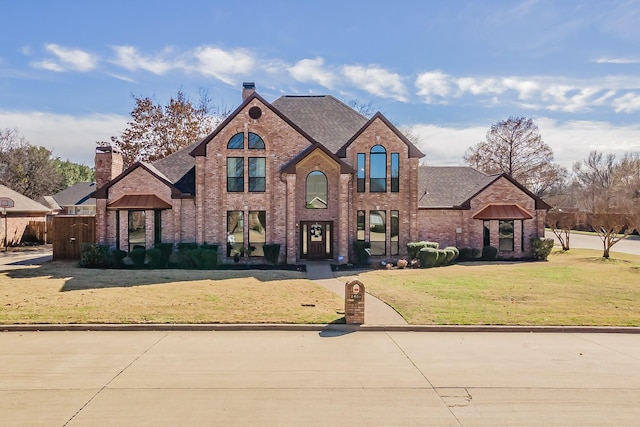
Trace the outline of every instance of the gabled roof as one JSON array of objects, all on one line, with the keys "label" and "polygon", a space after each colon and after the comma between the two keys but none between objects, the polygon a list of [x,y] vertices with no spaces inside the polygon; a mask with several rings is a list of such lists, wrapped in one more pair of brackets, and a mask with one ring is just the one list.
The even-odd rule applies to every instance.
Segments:
[{"label": "gabled roof", "polygon": [[438,208],[469,209],[471,200],[500,178],[505,178],[535,201],[535,209],[551,209],[549,205],[519,183],[508,174],[487,175],[471,167],[439,167],[421,166],[417,169],[419,174],[418,193],[419,197],[418,206],[422,208]]},{"label": "gabled roof", "polygon": [[331,152],[335,153],[360,129],[367,123],[367,118],[334,97],[329,95],[312,96],[306,95],[287,95],[274,100],[273,105],[300,128],[310,135],[314,139],[327,147]]},{"label": "gabled roof", "polygon": [[354,134],[348,140],[336,153],[340,157],[346,157],[346,148],[356,139],[376,120],[381,120],[409,147],[409,157],[421,158],[425,155],[403,134],[402,134],[382,113],[378,112],[370,119]]},{"label": "gabled roof", "polygon": [[124,171],[117,177],[112,180],[94,192],[94,197],[97,199],[106,199],[108,195],[108,189],[115,184],[124,178],[134,170],[138,168],[142,168],[157,178],[165,184],[171,189],[171,198],[180,198],[185,196],[160,170],[150,163],[142,162],[136,162]]},{"label": "gabled roof", "polygon": [[170,182],[175,183],[182,179],[191,169],[195,167],[195,158],[189,154],[200,142],[199,141],[182,148],[167,156],[152,163],[153,166],[167,178]]},{"label": "gabled roof", "polygon": [[190,156],[206,156],[206,145],[219,133],[250,103],[257,98],[264,106],[268,108],[286,122],[304,137],[312,144],[318,142],[277,108],[276,108],[255,92],[249,96],[211,133],[202,140],[203,141],[198,142],[190,152]]},{"label": "gabled roof", "polygon": [[418,206],[428,208],[458,208],[464,204],[472,196],[492,182],[493,178],[470,167],[442,167],[420,166],[418,169]]},{"label": "gabled roof", "polygon": [[62,207],[80,205],[95,205],[96,203],[92,195],[96,188],[95,182],[79,182],[52,196],[56,203]]},{"label": "gabled roof", "polygon": [[13,200],[14,206],[6,209],[8,213],[14,212],[27,213],[49,213],[51,209],[1,184],[0,185],[0,197],[5,197]]},{"label": "gabled roof", "polygon": [[340,167],[340,173],[350,174],[355,172],[353,168],[342,160],[336,155],[330,151],[327,147],[319,143],[316,143],[309,147],[304,150],[297,156],[286,164],[281,168],[281,172],[285,173],[294,174],[295,172],[295,166],[301,161],[309,155],[316,150],[320,150],[335,161]]}]

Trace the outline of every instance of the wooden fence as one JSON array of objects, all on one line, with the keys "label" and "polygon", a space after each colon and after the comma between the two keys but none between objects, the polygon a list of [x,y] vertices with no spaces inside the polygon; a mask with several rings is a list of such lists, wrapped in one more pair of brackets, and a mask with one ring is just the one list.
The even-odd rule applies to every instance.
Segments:
[{"label": "wooden fence", "polygon": [[51,229],[53,248],[53,260],[72,259],[80,259],[80,248],[83,243],[95,243],[95,216],[82,216],[61,215],[54,217],[52,231]]}]

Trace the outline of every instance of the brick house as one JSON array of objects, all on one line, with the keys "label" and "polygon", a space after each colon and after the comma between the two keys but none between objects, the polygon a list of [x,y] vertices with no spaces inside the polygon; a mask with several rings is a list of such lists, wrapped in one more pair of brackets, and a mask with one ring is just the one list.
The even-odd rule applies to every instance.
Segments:
[{"label": "brick house", "polygon": [[159,242],[219,243],[223,262],[235,256],[247,262],[261,262],[264,243],[280,243],[282,261],[291,264],[308,259],[332,259],[342,263],[353,259],[353,241],[358,240],[370,241],[373,261],[406,257],[406,244],[411,241],[434,240],[446,245],[481,247],[486,243],[500,248],[500,256],[507,258],[526,256],[530,250],[529,237],[543,236],[547,205],[507,175],[488,176],[470,168],[443,168],[420,166],[418,161],[425,155],[379,112],[369,120],[332,96],[283,96],[271,103],[260,97],[252,83],[244,83],[241,105],[206,138],[152,164],[139,162],[122,171],[122,156],[113,147],[99,147],[96,152],[96,229],[98,243],[129,250],[135,245],[150,247]]},{"label": "brick house", "polygon": [[46,222],[47,216],[51,213],[51,209],[1,184],[0,185],[0,248],[17,245],[26,241],[31,241],[46,240]]}]

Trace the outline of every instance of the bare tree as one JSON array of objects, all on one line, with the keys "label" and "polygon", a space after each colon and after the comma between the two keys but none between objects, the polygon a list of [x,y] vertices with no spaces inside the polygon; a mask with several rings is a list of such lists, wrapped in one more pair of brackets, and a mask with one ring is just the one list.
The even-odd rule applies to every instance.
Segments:
[{"label": "bare tree", "polygon": [[[228,110],[212,110],[211,101],[206,92],[200,91],[200,101],[196,106],[188,99],[182,91],[178,91],[177,96],[171,98],[166,107],[155,103],[150,98],[134,97],[135,107],[130,114],[132,118],[127,127],[120,137],[112,136],[110,141],[122,151],[125,168],[137,161],[155,161],[175,152],[180,149],[196,142],[210,132],[229,114]],[[104,141],[98,145],[107,145]]]},{"label": "bare tree", "polygon": [[491,174],[506,173],[524,185],[538,196],[542,196],[554,186],[561,184],[566,177],[567,173],[563,167],[553,163],[553,151],[542,139],[537,126],[532,119],[523,117],[509,117],[508,119],[493,124],[487,132],[485,140],[466,150],[463,159],[469,165],[485,173]]},{"label": "bare tree", "polygon": [[587,221],[596,232],[603,243],[603,258],[609,258],[611,247],[621,240],[625,239],[633,230],[633,226],[630,226],[632,219],[630,215],[626,213],[608,212],[600,212],[596,213],[587,213]]},{"label": "bare tree", "polygon": [[634,163],[637,159],[630,155],[625,156],[622,161],[617,162],[614,154],[605,155],[600,152],[592,151],[584,162],[579,162],[574,165],[575,180],[582,194],[581,207],[587,212],[586,221],[601,239],[603,243],[603,258],[609,258],[611,247],[621,240],[627,237],[634,229],[636,225],[635,220],[638,208],[638,195],[640,180],[640,164]]},{"label": "bare tree", "polygon": [[369,101],[370,102],[365,103],[354,99],[347,102],[347,105],[365,117],[369,119],[375,114],[377,110],[373,103]]},{"label": "bare tree", "polygon": [[555,208],[548,211],[546,217],[546,223],[561,243],[563,251],[566,251],[570,250],[570,232],[577,223],[577,212],[565,211],[561,209]]}]

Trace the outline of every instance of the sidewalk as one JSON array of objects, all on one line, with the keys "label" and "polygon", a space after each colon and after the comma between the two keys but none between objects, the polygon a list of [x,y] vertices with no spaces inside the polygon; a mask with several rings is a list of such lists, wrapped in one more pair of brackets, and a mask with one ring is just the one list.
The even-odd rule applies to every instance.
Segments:
[{"label": "sidewalk", "polygon": [[[403,326],[408,324],[404,318],[391,307],[387,304],[369,293],[367,293],[365,299],[365,325]],[[335,278],[332,271],[329,263],[324,261],[310,261],[306,262],[307,276],[309,279],[344,298],[345,294],[345,284]],[[364,284],[366,291],[366,282]]]}]

